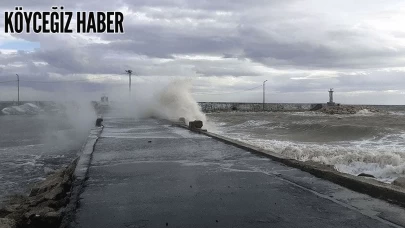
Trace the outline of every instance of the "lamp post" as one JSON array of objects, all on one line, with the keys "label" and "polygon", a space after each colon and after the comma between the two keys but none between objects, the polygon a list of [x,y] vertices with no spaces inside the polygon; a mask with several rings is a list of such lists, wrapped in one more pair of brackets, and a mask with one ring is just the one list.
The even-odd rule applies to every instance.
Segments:
[{"label": "lamp post", "polygon": [[20,79],[19,81],[19,76],[20,75],[16,74],[17,78],[18,90],[18,105],[20,105],[20,99],[19,96],[20,98],[19,93],[19,83]]},{"label": "lamp post", "polygon": [[269,80],[265,80],[263,83],[263,111],[265,111],[265,83]]},{"label": "lamp post", "polygon": [[126,70],[126,72],[129,76],[129,91],[131,94],[131,83],[132,85],[131,80],[131,76],[133,71],[131,70]]}]

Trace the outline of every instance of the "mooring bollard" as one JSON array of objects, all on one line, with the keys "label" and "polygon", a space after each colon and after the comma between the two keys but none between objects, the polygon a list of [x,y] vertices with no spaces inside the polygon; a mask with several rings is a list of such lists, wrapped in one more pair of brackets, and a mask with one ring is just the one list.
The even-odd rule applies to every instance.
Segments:
[{"label": "mooring bollard", "polygon": [[98,117],[96,121],[96,122],[95,126],[98,127],[104,126],[102,125],[103,119],[104,118]]},{"label": "mooring bollard", "polygon": [[180,117],[179,119],[179,123],[180,122],[184,124],[186,124],[186,121],[184,117]]},{"label": "mooring bollard", "polygon": [[196,121],[190,121],[189,124],[189,128],[192,129],[201,129],[203,125],[203,122],[199,120],[194,120]]}]

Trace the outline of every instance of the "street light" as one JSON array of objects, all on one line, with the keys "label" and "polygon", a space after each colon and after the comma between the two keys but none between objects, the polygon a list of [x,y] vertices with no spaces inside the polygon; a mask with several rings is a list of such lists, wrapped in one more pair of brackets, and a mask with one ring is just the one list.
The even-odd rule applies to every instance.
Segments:
[{"label": "street light", "polygon": [[19,83],[20,79],[19,81],[19,75],[17,74],[16,73],[18,85],[18,105],[20,105],[19,91]]},{"label": "street light", "polygon": [[132,70],[128,70],[124,71],[129,75],[129,92],[131,92],[131,83],[132,85],[131,80],[131,76],[133,72]]},{"label": "street light", "polygon": [[265,80],[263,83],[263,111],[265,111],[265,83],[269,80]]}]

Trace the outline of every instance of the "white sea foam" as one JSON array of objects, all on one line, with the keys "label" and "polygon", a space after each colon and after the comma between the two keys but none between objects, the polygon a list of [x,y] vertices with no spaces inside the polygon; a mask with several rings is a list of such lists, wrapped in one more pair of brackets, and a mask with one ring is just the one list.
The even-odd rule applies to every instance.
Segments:
[{"label": "white sea foam", "polygon": [[365,116],[374,115],[376,114],[372,112],[367,109],[361,109],[363,110],[359,110],[356,114],[353,115],[358,116]]},{"label": "white sea foam", "polygon": [[295,116],[311,116],[309,117],[314,116],[329,116],[329,114],[321,113],[323,112],[311,111],[308,111],[304,112],[287,112],[283,114],[287,114]]},{"label": "white sea foam", "polygon": [[[197,120],[202,120],[206,126],[206,117],[204,113],[202,113],[201,108],[191,94],[192,84],[191,80],[182,80],[178,79],[170,82],[165,85],[163,83],[159,84],[146,84],[138,88],[131,94],[131,98],[129,102],[123,102],[112,104],[115,111],[115,115],[120,116],[140,118],[155,117],[177,121],[180,117],[184,117],[187,122]],[[114,92],[114,97],[115,97],[121,100],[128,100],[125,94],[121,91]],[[121,99],[118,97],[120,96],[124,97]]]},{"label": "white sea foam", "polygon": [[366,173],[371,174],[381,181],[387,182],[391,182],[397,177],[405,174],[405,152],[404,147],[399,137],[405,137],[402,135],[386,136],[387,138],[394,137],[399,141],[396,143],[388,142],[383,138],[371,145],[368,140],[354,142],[350,142],[339,144],[325,144],[303,143],[277,140],[255,139],[246,134],[231,134],[217,131],[217,133],[233,138],[238,140],[273,152],[278,153],[290,158],[302,161],[313,161],[334,166],[338,171],[355,175],[362,173]]},{"label": "white sea foam", "polygon": [[241,128],[254,127],[258,127],[268,124],[272,123],[269,121],[253,120],[249,120],[240,124],[232,126],[235,128]]},{"label": "white sea foam", "polygon": [[173,120],[177,120],[181,117],[185,118],[187,122],[195,120],[200,120],[206,123],[206,116],[202,112],[200,107],[196,101],[191,94],[192,83],[188,80],[176,80],[169,83],[162,91],[158,93],[157,98],[157,105],[152,108],[155,114],[159,117]]},{"label": "white sea foam", "polygon": [[403,111],[393,111],[389,112],[390,115],[405,116],[405,112]]},{"label": "white sea foam", "polygon": [[29,103],[24,104],[19,106],[13,106],[2,109],[2,113],[6,115],[34,115],[43,112],[43,110],[37,106],[33,104]]},{"label": "white sea foam", "polygon": [[399,176],[405,174],[405,165],[404,163],[397,165],[389,165],[381,166],[380,164],[376,163],[356,162],[352,163],[348,165],[342,164],[336,164],[335,167],[338,171],[349,174],[356,175],[363,173],[370,174],[374,176],[379,179],[379,180],[387,183],[391,183],[393,181]]}]

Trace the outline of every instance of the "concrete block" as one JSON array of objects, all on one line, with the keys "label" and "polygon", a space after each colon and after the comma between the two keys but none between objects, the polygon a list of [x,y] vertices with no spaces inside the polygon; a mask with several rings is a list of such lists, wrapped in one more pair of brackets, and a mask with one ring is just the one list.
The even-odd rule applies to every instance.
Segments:
[{"label": "concrete block", "polygon": [[393,185],[405,188],[405,177],[399,177],[391,183],[393,184]]}]

